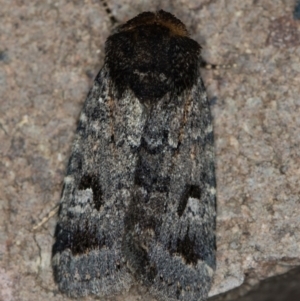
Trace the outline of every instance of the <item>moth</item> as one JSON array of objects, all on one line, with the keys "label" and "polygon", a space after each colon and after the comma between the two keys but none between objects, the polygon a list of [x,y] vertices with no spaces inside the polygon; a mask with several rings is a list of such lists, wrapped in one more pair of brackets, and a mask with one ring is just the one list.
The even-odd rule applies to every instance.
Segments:
[{"label": "moth", "polygon": [[202,61],[199,44],[190,38],[184,24],[170,13],[161,10],[155,13],[145,11],[121,26],[107,40],[105,48],[105,61],[87,98],[81,113],[63,187],[52,253],[52,263],[55,281],[62,292],[72,297],[91,295],[112,296],[130,288],[131,284],[142,283],[158,300],[169,301],[173,300],[192,301],[205,300],[209,291],[215,266],[215,250],[216,186],[214,162],[213,129],[209,103],[200,73]]}]

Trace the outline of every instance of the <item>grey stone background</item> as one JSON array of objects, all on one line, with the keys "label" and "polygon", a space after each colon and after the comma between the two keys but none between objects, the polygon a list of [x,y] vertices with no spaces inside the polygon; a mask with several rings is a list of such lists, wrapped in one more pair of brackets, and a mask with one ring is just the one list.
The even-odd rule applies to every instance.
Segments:
[{"label": "grey stone background", "polygon": [[[116,1],[107,1],[113,15],[122,23],[143,11],[163,9],[174,14],[185,23],[192,37],[202,45],[204,58],[211,63],[222,64],[237,64],[236,68],[213,71],[203,70],[203,77],[211,100],[215,128],[218,208],[217,231],[217,269],[210,297],[232,290],[238,291],[232,298],[239,296],[256,287],[260,280],[285,273],[300,264],[300,45],[300,21],[293,19],[294,1],[288,0],[210,0]],[[50,263],[54,229],[56,221],[55,216],[35,232],[31,228],[52,210],[59,201],[65,169],[78,116],[86,95],[103,62],[104,54],[104,42],[112,28],[109,17],[99,0],[50,1],[0,0],[0,201],[0,300],[10,301],[21,300],[66,300],[57,290],[52,278]],[[153,300],[146,293],[144,288],[133,287],[131,291],[112,300]]]}]

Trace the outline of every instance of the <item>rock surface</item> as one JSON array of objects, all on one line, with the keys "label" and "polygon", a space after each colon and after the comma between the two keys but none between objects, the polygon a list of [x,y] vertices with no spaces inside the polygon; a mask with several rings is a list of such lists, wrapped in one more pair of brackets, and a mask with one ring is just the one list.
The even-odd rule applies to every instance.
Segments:
[{"label": "rock surface", "polygon": [[[143,11],[163,9],[172,13],[185,23],[193,38],[202,45],[204,58],[211,63],[222,64],[237,64],[236,68],[213,71],[203,70],[203,77],[212,102],[215,130],[218,195],[217,245],[217,269],[210,295],[214,296],[241,286],[245,289],[240,294],[252,288],[261,280],[284,273],[300,264],[300,28],[300,21],[293,18],[293,2],[285,0],[237,1],[191,0],[162,1],[150,1],[128,1],[108,1],[113,16],[122,23]],[[59,201],[65,169],[80,110],[94,78],[103,63],[104,51],[104,42],[112,29],[109,17],[100,2],[91,0],[59,1],[43,1],[1,0],[0,54],[0,270],[0,300],[64,300],[53,281],[50,263],[54,229],[56,221],[54,217],[33,233],[32,227],[51,211]],[[138,296],[145,294],[144,288],[135,288],[114,300],[138,300]],[[145,296],[142,300],[154,300]]]}]

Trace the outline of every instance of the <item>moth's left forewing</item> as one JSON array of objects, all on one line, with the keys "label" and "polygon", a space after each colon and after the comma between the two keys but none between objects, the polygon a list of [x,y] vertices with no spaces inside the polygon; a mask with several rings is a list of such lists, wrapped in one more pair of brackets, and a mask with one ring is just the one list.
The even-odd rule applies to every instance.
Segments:
[{"label": "moth's left forewing", "polygon": [[61,291],[72,297],[80,297],[92,294],[99,296],[113,295],[129,288],[132,282],[132,277],[128,272],[125,259],[121,249],[124,226],[123,220],[129,201],[133,183],[137,156],[134,150],[138,147],[145,118],[142,106],[136,97],[128,90],[121,98],[116,94],[113,86],[115,86],[105,65],[99,73],[87,98],[80,116],[72,151],[68,166],[60,205],[59,216],[55,234],[56,241],[53,247],[53,255],[52,262],[55,280]]}]

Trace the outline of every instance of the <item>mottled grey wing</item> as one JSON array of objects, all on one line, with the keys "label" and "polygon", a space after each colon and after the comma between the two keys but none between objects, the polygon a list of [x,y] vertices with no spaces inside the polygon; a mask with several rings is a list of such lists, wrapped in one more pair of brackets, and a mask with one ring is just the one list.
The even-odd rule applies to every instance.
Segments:
[{"label": "mottled grey wing", "polygon": [[144,123],[141,105],[134,95],[127,91],[120,99],[116,100],[113,90],[112,83],[105,66],[98,75],[85,103],[81,114],[71,155],[68,165],[60,206],[58,222],[55,233],[56,242],[53,247],[53,256],[52,263],[54,271],[54,276],[60,290],[73,297],[83,296],[93,294],[100,296],[111,295],[129,287],[133,278],[127,273],[126,262],[121,249],[121,244],[124,231],[124,218],[134,180],[134,174],[137,158],[135,150],[140,141]]},{"label": "mottled grey wing", "polygon": [[206,299],[211,284],[213,272],[215,268],[215,250],[216,184],[215,179],[213,137],[213,130],[209,104],[200,75],[197,82],[191,89],[186,90],[179,96],[167,94],[159,101],[152,106],[145,125],[138,156],[134,182],[135,186],[132,200],[125,218],[125,226],[124,251],[131,268],[160,300],[168,300],[197,301]]}]

